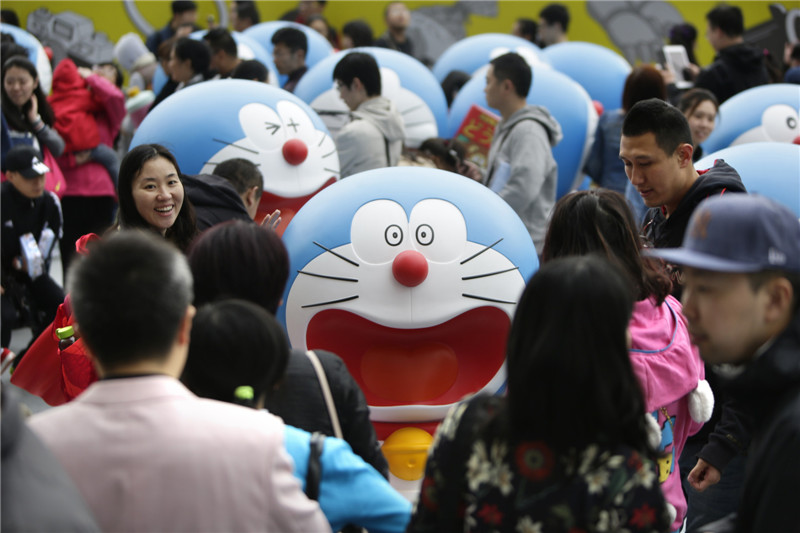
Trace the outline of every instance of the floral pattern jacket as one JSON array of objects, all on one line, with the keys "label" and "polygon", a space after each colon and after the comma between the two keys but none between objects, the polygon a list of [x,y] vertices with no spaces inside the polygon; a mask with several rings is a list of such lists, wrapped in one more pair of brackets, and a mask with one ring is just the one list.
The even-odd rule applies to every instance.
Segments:
[{"label": "floral pattern jacket", "polygon": [[[670,519],[658,481],[655,464],[632,448],[624,445],[609,448],[593,445],[559,457],[544,441],[525,441],[514,445],[500,435],[476,435],[474,429],[458,429],[462,424],[469,428],[479,427],[486,414],[497,409],[503,398],[476,398],[453,408],[439,428],[428,458],[420,495],[407,531],[471,531],[532,533],[555,532],[654,532],[669,531]],[[452,515],[452,521],[443,526],[443,513]],[[465,464],[456,465],[453,458],[468,457]],[[457,495],[447,493],[454,490],[460,491]],[[473,435],[465,439],[465,431]],[[467,407],[477,402],[473,409]]]}]

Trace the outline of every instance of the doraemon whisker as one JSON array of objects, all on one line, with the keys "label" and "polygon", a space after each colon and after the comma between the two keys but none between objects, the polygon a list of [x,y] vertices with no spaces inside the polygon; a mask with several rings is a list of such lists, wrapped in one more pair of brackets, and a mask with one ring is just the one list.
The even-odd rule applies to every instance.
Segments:
[{"label": "doraemon whisker", "polygon": [[339,171],[334,169],[324,168],[324,170],[337,174],[341,173]]},{"label": "doraemon whisker", "polygon": [[485,247],[470,257],[460,262],[461,266],[462,265],[470,261],[495,246],[503,240],[503,238],[501,238],[492,244]]},{"label": "doraemon whisker", "polygon": [[321,158],[326,158],[330,156],[335,154],[336,152],[336,150],[335,149],[330,152],[322,156]]},{"label": "doraemon whisker", "polygon": [[465,281],[467,280],[471,280],[502,274],[518,270],[518,267],[511,268],[499,271],[488,273],[462,277],[461,279]]},{"label": "doraemon whisker", "polygon": [[258,155],[259,153],[260,152],[247,148],[243,147],[232,142],[230,142],[214,138],[212,138],[212,140],[219,143],[224,144],[228,146],[232,146],[249,152]]},{"label": "doraemon whisker", "polygon": [[[418,109],[426,107],[426,104],[423,103],[414,107],[406,109],[401,111],[401,114],[404,115],[408,113],[410,113]],[[424,123],[428,123],[427,121]]]},{"label": "doraemon whisker", "polygon": [[352,282],[358,282],[358,280],[353,278],[347,278],[341,277],[331,276],[308,272],[301,270],[296,271],[300,274],[327,279],[343,281]]},{"label": "doraemon whisker", "polygon": [[517,301],[508,301],[490,298],[474,295],[462,293],[462,297],[486,301],[496,303],[516,305]]},{"label": "doraemon whisker", "polygon": [[343,256],[326,247],[315,241],[312,243],[319,247],[337,257],[357,267],[361,266],[360,265],[354,261]]},{"label": "doraemon whisker", "polygon": [[322,145],[327,137],[328,136],[324,133],[326,132],[320,132],[321,134],[321,139],[318,145],[318,147]]},{"label": "doraemon whisker", "polygon": [[335,304],[350,301],[358,298],[358,295],[349,297],[330,301],[329,301],[312,304],[302,305],[301,308],[307,308],[316,307]]}]

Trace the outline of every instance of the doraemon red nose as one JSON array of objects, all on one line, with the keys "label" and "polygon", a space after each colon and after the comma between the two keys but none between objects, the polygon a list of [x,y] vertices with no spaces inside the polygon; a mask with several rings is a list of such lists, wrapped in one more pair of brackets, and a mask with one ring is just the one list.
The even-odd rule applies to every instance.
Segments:
[{"label": "doraemon red nose", "polygon": [[285,159],[289,164],[297,166],[303,163],[307,157],[308,153],[307,145],[301,140],[296,137],[285,142],[282,149],[282,152]]},{"label": "doraemon red nose", "polygon": [[428,264],[426,259],[420,252],[413,250],[407,250],[398,254],[393,261],[392,270],[395,279],[400,283],[408,287],[414,287],[420,284],[426,279],[428,272]]}]

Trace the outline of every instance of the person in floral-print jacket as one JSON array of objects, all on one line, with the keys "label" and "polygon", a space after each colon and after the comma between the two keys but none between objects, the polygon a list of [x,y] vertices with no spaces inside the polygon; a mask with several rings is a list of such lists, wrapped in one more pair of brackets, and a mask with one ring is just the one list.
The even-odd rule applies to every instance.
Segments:
[{"label": "person in floral-print jacket", "polygon": [[453,408],[439,428],[429,456],[420,494],[408,531],[504,531],[520,533],[604,531],[669,532],[670,519],[658,481],[653,448],[648,444],[643,400],[627,354],[626,329],[634,300],[626,279],[604,259],[594,256],[557,259],[543,266],[527,285],[516,312],[507,348],[508,398],[476,397]]}]

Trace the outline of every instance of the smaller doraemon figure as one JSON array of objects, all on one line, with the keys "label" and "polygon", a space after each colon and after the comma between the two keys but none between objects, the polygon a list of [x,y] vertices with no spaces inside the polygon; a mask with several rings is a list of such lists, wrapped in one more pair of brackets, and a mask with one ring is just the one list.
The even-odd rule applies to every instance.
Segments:
[{"label": "smaller doraemon figure", "polygon": [[539,263],[528,231],[510,207],[489,189],[461,175],[423,167],[395,167],[362,172],[334,184],[310,200],[293,220],[283,237],[290,256],[290,276],[279,318],[285,322],[292,346],[304,349],[325,349],[339,354],[364,392],[379,439],[385,440],[384,450],[395,478],[411,481],[421,477],[427,445],[438,423],[454,403],[474,392],[499,393],[505,386],[505,340],[519,295]]},{"label": "smaller doraemon figure", "polygon": [[339,178],[339,162],[335,144],[324,124],[314,111],[294,95],[270,85],[244,80],[216,80],[186,88],[167,99],[145,118],[133,139],[132,146],[145,143],[162,143],[174,153],[183,172],[189,174],[213,174],[215,166],[222,161],[233,158],[246,158],[258,166],[264,178],[264,191],[259,210],[261,216],[280,208],[284,226],[309,198]]},{"label": "smaller doraemon figure", "polygon": [[720,106],[718,116],[718,124],[711,135],[703,144],[704,150],[709,153],[731,146],[757,142],[800,143],[800,86],[793,84],[773,84],[752,88],[735,95]]}]

